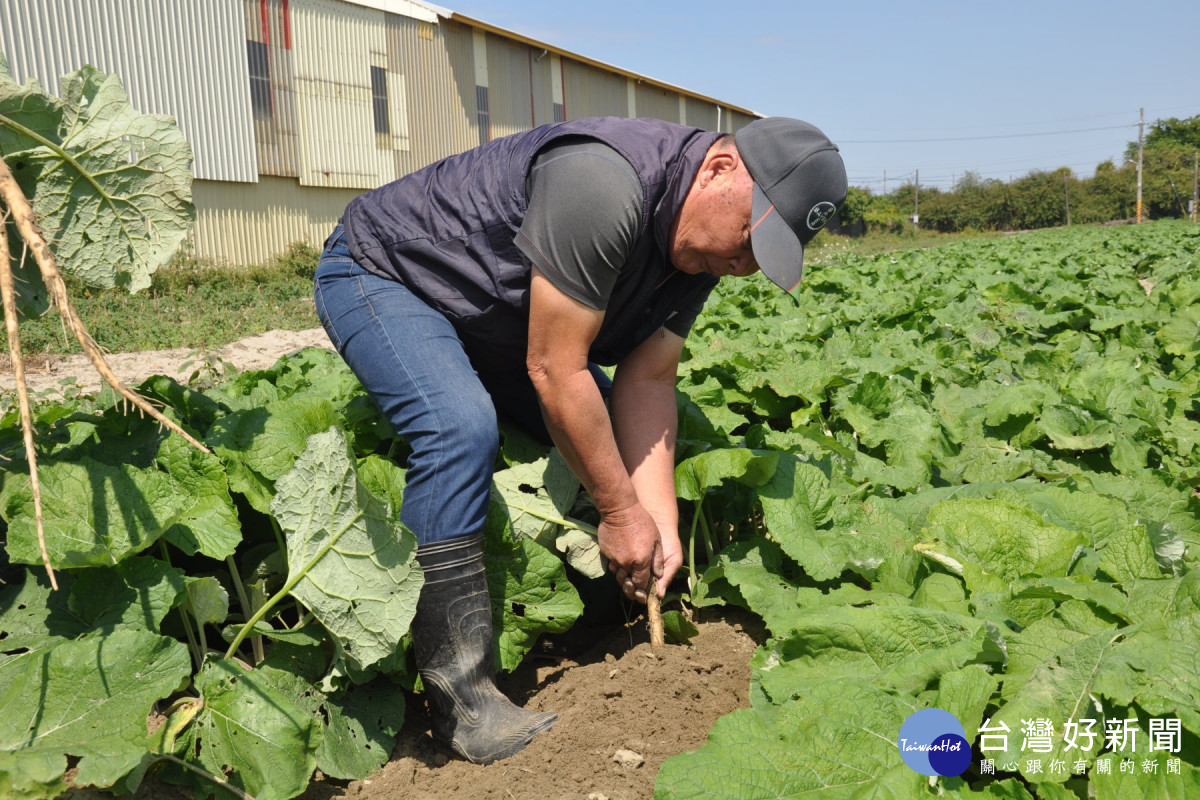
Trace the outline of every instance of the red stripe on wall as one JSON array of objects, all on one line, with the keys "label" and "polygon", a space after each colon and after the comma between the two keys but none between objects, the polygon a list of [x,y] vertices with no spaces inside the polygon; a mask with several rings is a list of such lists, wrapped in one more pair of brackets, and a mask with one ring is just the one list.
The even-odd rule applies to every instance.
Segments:
[{"label": "red stripe on wall", "polygon": [[284,49],[291,50],[290,30],[289,0],[282,0],[282,31],[283,45]]}]

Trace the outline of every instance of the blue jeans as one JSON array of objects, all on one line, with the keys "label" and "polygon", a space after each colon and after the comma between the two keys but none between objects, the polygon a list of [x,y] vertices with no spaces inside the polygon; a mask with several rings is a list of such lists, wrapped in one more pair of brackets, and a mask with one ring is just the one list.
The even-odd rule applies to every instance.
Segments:
[{"label": "blue jeans", "polygon": [[[497,409],[543,442],[549,442],[535,392],[526,374],[491,375],[477,370],[452,324],[398,281],[373,275],[353,260],[340,225],[326,242],[315,276],[314,293],[317,313],[333,344],[397,432],[411,447],[400,518],[422,544],[478,533],[483,528],[489,506],[491,481],[499,442]],[[607,378],[596,369],[592,371],[606,394]]]}]

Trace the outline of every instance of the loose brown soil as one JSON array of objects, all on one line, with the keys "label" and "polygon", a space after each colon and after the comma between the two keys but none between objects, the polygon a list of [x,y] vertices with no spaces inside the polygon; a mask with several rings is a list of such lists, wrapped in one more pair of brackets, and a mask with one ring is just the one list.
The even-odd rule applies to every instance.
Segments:
[{"label": "loose brown soil", "polygon": [[754,625],[748,615],[734,614],[698,623],[700,632],[689,645],[667,645],[654,652],[649,645],[643,617],[631,626],[615,629],[579,657],[552,663],[531,655],[513,675],[501,677],[500,685],[513,701],[532,709],[557,711],[559,718],[552,730],[537,737],[526,750],[504,761],[485,767],[450,758],[432,743],[425,709],[412,703],[391,761],[368,779],[344,785],[317,781],[303,797],[307,800],[380,800],[384,798],[480,800],[487,798],[510,800],[644,800],[652,797],[657,770],[666,758],[702,746],[716,718],[748,705],[749,659],[755,648]]}]

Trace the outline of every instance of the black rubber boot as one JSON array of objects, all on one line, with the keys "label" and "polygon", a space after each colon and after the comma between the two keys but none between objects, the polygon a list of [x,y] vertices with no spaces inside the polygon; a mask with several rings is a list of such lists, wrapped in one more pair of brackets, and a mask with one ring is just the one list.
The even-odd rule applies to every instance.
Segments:
[{"label": "black rubber boot", "polygon": [[526,747],[535,735],[550,728],[558,715],[517,708],[499,691],[494,682],[491,606],[483,560],[483,535],[479,534],[420,546],[416,556],[426,576],[411,629],[417,663],[431,707],[433,737],[471,763],[487,764],[513,755]]}]

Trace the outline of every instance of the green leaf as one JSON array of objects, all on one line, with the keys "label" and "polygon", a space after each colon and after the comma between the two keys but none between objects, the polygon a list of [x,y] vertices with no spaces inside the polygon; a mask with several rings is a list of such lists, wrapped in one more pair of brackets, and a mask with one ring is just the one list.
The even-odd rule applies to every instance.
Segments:
[{"label": "green leaf", "polygon": [[680,612],[672,610],[663,613],[662,618],[665,640],[670,643],[677,644],[686,644],[699,633],[698,628]]},{"label": "green leaf", "polygon": [[708,451],[679,463],[675,469],[676,494],[682,499],[695,501],[703,499],[707,489],[719,487],[725,479],[730,479],[751,487],[762,486],[774,474],[779,454],[773,451],[764,452],[740,448],[728,448]]},{"label": "green leaf", "polygon": [[1100,568],[1113,579],[1120,582],[1141,578],[1153,579],[1162,576],[1162,572],[1157,563],[1154,550],[1144,526],[1139,525],[1124,528],[1109,538],[1100,553]]},{"label": "green leaf", "polygon": [[1076,549],[1087,543],[1083,536],[1075,532],[1044,523],[1040,515],[1029,509],[994,500],[963,499],[943,501],[930,509],[923,532],[923,542],[917,546],[923,554],[975,565],[985,573],[1009,582],[1026,575],[1065,575]]},{"label": "green leaf", "polygon": [[242,537],[240,522],[230,494],[227,475],[219,458],[198,450],[178,436],[171,436],[164,440],[158,454],[158,464],[175,482],[178,493],[187,500],[176,524],[166,530],[164,537],[187,555],[202,554],[217,560],[224,560],[233,554]]},{"label": "green leaf", "polygon": [[256,510],[269,514],[275,481],[290,470],[295,461],[306,449],[309,436],[326,431],[337,422],[335,410],[331,402],[322,398],[307,396],[297,396],[230,414],[217,420],[210,430],[205,441],[226,464],[230,489],[242,493]]},{"label": "green leaf", "polygon": [[185,588],[183,572],[157,559],[146,557],[128,558],[115,567],[83,570],[70,588],[68,607],[84,630],[111,630],[125,626],[137,627],[152,632],[157,632],[164,617],[178,603]]},{"label": "green leaf", "polygon": [[374,681],[365,685],[351,685],[335,695],[327,695],[316,688],[308,678],[277,666],[270,658],[260,666],[259,671],[272,685],[308,714],[316,725],[325,730],[316,754],[316,767],[327,776],[340,780],[361,780],[387,763],[404,718],[405,704],[403,692],[399,687],[383,681]]},{"label": "green leaf", "polygon": [[[901,759],[896,738],[902,723],[919,707],[911,697],[894,694],[853,681],[830,681],[822,685],[821,693],[791,700],[769,710],[741,709],[718,719],[702,748],[667,759],[661,767],[655,782],[654,800],[726,799],[732,800],[774,800],[778,798],[915,798],[923,795],[928,779],[907,767]],[[831,708],[854,709],[852,714],[829,713]]]},{"label": "green leaf", "polygon": [[[1139,673],[1148,666],[1144,659],[1153,659],[1156,664],[1162,664],[1161,654],[1141,652],[1127,640],[1138,629],[1127,628],[1115,631],[1106,630],[1062,647],[1029,674],[1014,674],[1004,681],[1000,708],[991,719],[990,729],[1006,724],[1011,732],[1005,739],[1006,748],[987,754],[998,762],[1019,762],[1022,776],[1033,782],[1062,782],[1066,776],[1060,773],[1030,771],[1027,757],[1022,756],[1022,720],[1049,719],[1055,725],[1055,732],[1049,751],[1040,754],[1043,760],[1060,759],[1070,763],[1081,759],[1091,764],[1100,748],[1096,746],[1081,752],[1087,739],[1078,739],[1075,748],[1069,749],[1064,723],[1088,718],[1097,720],[1093,731],[1100,734],[1097,745],[1102,743],[1104,726],[1094,705],[1096,697],[1118,695],[1137,696],[1144,679]],[[1130,670],[1130,658],[1141,661],[1139,670]]]},{"label": "green leaf", "polygon": [[[47,97],[35,82],[18,88],[5,69],[0,71],[0,152],[17,165],[13,175],[30,200],[44,230],[54,232],[51,245],[63,270],[96,287],[123,286],[134,292],[150,285],[150,275],[169,260],[191,228],[194,212],[191,200],[191,149],[172,117],[137,114],[118,78],[87,67],[61,78],[62,102]],[[20,257],[21,247],[13,247],[14,258]]]},{"label": "green leaf", "polygon": [[305,791],[316,764],[315,753],[321,742],[322,730],[307,713],[271,684],[267,677],[229,660],[214,660],[206,663],[194,679],[204,708],[181,738],[186,748],[186,760],[246,791],[259,800],[287,800]]},{"label": "green leaf", "polygon": [[771,648],[765,662],[771,666],[758,670],[753,678],[775,702],[805,694],[813,684],[834,675],[847,679],[851,677],[911,692],[920,691],[940,675],[973,663],[1004,663],[1004,644],[996,627],[968,616],[914,607],[895,606],[833,607],[807,614],[794,625],[796,633]]},{"label": "green leaf", "polygon": [[187,586],[187,601],[189,610],[199,624],[220,625],[229,614],[229,596],[223,585],[213,576],[188,579]]},{"label": "green leaf", "polygon": [[1114,428],[1109,421],[1097,418],[1088,410],[1066,405],[1057,405],[1045,410],[1040,420],[1041,429],[1050,439],[1054,447],[1062,450],[1077,451],[1096,450],[1114,443],[1115,439]]},{"label": "green leaf", "polygon": [[409,530],[391,521],[385,508],[358,479],[344,433],[335,428],[310,437],[308,446],[290,471],[278,479],[271,510],[287,537],[289,574],[286,588],[317,616],[321,622],[336,638],[349,663],[362,670],[392,654],[409,627],[424,580],[415,562],[416,538]]},{"label": "green leaf", "polygon": [[[166,474],[156,470],[99,463],[85,457],[76,462],[46,460],[39,465],[46,544],[52,565],[58,568],[111,565],[146,549],[177,521],[186,503]],[[0,499],[5,519],[9,521],[8,552],[13,562],[29,564],[41,564],[34,515],[34,505],[27,474],[6,481]]]},{"label": "green leaf", "polygon": [[836,506],[829,482],[821,470],[791,454],[780,454],[776,470],[766,485],[758,490],[767,528],[786,554],[802,566],[807,574],[817,581],[836,579],[846,568],[868,575],[887,559],[899,554],[894,542],[907,538],[907,532],[902,524],[879,505]]},{"label": "green leaf", "polygon": [[776,543],[760,538],[736,541],[721,552],[719,564],[723,577],[735,587],[749,609],[761,617],[772,635],[782,637],[792,632],[799,619],[798,593],[799,585],[787,579],[783,573],[783,553]]},{"label": "green leaf", "polygon": [[67,756],[79,759],[74,781],[78,785],[110,786],[138,764],[147,749],[146,721],[154,702],[176,691],[187,679],[191,669],[187,648],[174,640],[144,631],[124,627],[107,634],[95,633],[74,641],[61,639],[46,648],[13,657],[0,666],[0,705],[5,711],[0,717],[0,754],[16,760],[22,783],[50,783],[53,770],[61,776],[67,769]]},{"label": "green leaf", "polygon": [[554,456],[529,463],[515,465],[495,473],[492,490],[492,502],[504,507],[510,519],[513,533],[531,539],[546,548],[563,554],[567,563],[587,577],[596,578],[605,575],[594,528],[569,516],[579,492],[579,483],[560,456]]},{"label": "green leaf", "polygon": [[562,561],[544,547],[525,537],[513,537],[503,507],[494,504],[489,512],[486,528],[485,560],[492,612],[497,664],[506,672],[515,669],[542,633],[560,633],[568,630],[583,611],[582,599],[568,578]]}]

